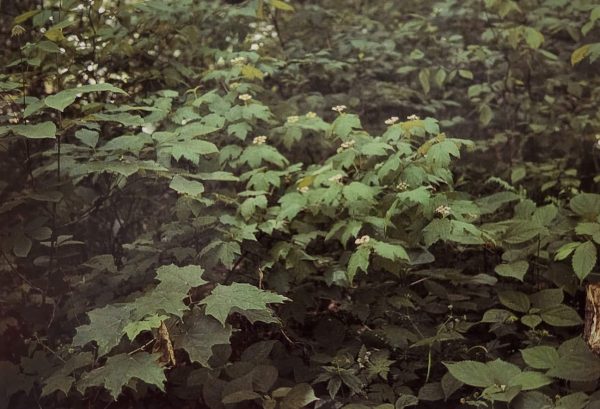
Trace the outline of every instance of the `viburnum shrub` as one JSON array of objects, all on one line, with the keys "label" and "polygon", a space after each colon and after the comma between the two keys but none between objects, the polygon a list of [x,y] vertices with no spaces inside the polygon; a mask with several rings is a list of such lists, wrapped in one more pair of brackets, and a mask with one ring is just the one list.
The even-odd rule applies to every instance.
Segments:
[{"label": "viburnum shrub", "polygon": [[[0,407],[171,407],[297,409],[308,407],[401,409],[411,407],[595,408],[600,361],[581,338],[582,284],[593,277],[600,238],[600,194],[579,192],[574,170],[558,183],[530,188],[529,184],[546,183],[558,167],[536,163],[510,169],[489,160],[503,139],[453,138],[454,131],[468,130],[452,112],[464,96],[460,84],[475,77],[463,64],[497,61],[504,51],[509,71],[492,71],[493,78],[517,68],[519,51],[533,60],[555,56],[537,52],[543,42],[538,31],[506,17],[521,10],[513,1],[440,2],[431,13],[479,20],[479,6],[499,18],[498,29],[509,30],[492,41],[486,28],[480,45],[457,57],[456,67],[389,67],[402,49],[402,39],[432,35],[432,22],[414,17],[403,21],[393,2],[381,2],[390,15],[376,14],[384,28],[397,23],[399,28],[389,34],[368,17],[375,6],[362,4],[364,30],[349,32],[347,10],[328,1],[293,5],[279,0],[255,0],[234,7],[211,1],[80,2],[61,0],[11,17],[10,61],[0,79],[6,102],[2,112],[2,206],[1,316]],[[470,85],[468,94],[483,129],[492,122],[492,107],[512,93],[529,101],[536,96],[516,92],[507,79],[502,88]],[[382,74],[415,75],[389,107],[392,82]],[[325,27],[335,20],[331,37],[302,42],[308,26]],[[440,63],[440,56],[414,48],[408,57],[414,62]],[[483,180],[477,158],[479,153],[490,167]],[[592,46],[576,55],[576,60],[595,55]],[[539,200],[538,194],[560,188],[557,195]],[[433,3],[406,2],[418,10]],[[388,85],[375,98],[378,80]],[[458,49],[464,38],[447,38]],[[381,68],[370,55],[380,51]]]}]

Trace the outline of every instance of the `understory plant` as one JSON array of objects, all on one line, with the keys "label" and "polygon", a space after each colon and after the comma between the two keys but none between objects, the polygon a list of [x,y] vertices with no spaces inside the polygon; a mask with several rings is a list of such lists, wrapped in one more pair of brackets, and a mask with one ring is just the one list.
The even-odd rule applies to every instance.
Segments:
[{"label": "understory plant", "polygon": [[[578,175],[594,157],[576,157],[577,143],[592,146],[590,139],[564,141],[551,155],[572,155],[560,163],[549,155],[539,161],[528,149],[546,146],[559,127],[592,132],[598,120],[593,95],[577,88],[599,80],[577,78],[555,53],[543,49],[545,31],[559,49],[566,40],[557,33],[586,21],[583,35],[592,32],[599,13],[585,2],[545,1],[533,10],[544,17],[536,28],[525,24],[522,7],[513,1],[406,2],[416,13],[407,19],[387,0],[377,6],[351,0],[353,11],[330,2],[255,0],[227,6],[215,1],[62,1],[43,1],[11,17],[5,73],[0,75],[4,103],[1,114],[1,225],[0,408],[169,407],[297,409],[310,408],[385,409],[453,407],[592,409],[599,405],[600,360],[581,337],[584,311],[583,284],[594,281],[600,233],[600,195],[594,193],[595,175]],[[453,34],[441,17],[481,23],[480,43],[467,45],[473,33]],[[576,94],[582,98],[581,114],[552,111]],[[574,63],[596,58],[592,44],[573,55]],[[538,84],[531,76],[538,69],[553,75],[551,84]],[[447,45],[462,52],[450,62],[439,56]],[[308,42],[316,27],[328,34]],[[553,82],[568,78],[568,91]],[[516,118],[520,121],[502,130],[501,124]],[[569,10],[569,22],[554,16]],[[442,41],[435,32],[449,30]]]}]

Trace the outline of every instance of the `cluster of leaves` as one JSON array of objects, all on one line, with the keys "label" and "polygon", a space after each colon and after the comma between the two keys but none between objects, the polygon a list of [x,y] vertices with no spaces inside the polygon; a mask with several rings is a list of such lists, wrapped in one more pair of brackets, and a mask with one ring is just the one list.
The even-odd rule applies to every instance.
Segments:
[{"label": "cluster of leaves", "polygon": [[600,362],[581,338],[583,284],[594,279],[600,235],[600,195],[594,192],[597,166],[593,148],[600,121],[595,103],[599,78],[593,71],[598,52],[594,37],[599,8],[586,1],[405,1],[401,11],[395,1],[367,2],[252,0],[234,6],[215,1],[48,1],[1,4],[6,31],[0,132],[1,180],[0,336],[6,340],[0,362],[0,407],[109,407],[117,401],[151,407],[176,407],[298,409],[305,407],[358,409],[455,406],[584,409],[599,405]]}]

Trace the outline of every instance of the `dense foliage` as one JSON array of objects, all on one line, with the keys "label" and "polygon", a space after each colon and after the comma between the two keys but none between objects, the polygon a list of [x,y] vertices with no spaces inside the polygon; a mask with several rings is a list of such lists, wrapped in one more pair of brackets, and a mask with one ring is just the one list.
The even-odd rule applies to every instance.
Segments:
[{"label": "dense foliage", "polygon": [[383,409],[461,407],[599,409],[600,362],[583,340],[584,285],[598,280],[596,261],[600,241],[599,110],[600,7],[591,0],[296,0],[253,0],[234,2],[199,0],[1,0],[0,213],[0,408],[310,408]]}]

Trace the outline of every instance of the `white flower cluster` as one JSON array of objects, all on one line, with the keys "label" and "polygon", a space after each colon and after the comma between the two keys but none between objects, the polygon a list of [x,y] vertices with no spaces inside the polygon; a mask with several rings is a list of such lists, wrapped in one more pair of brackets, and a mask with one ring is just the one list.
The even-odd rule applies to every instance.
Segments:
[{"label": "white flower cluster", "polygon": [[353,140],[349,140],[351,141],[343,142],[337,150],[338,154],[339,153],[347,149],[352,147],[355,143],[355,141]]},{"label": "white flower cluster", "polygon": [[355,244],[358,245],[360,245],[368,243],[370,241],[370,237],[367,235],[363,235],[355,240]]},{"label": "white flower cluster", "polygon": [[337,174],[333,176],[327,179],[331,182],[338,183],[342,184],[341,183],[341,182],[344,176],[341,174]]},{"label": "white flower cluster", "polygon": [[241,65],[246,64],[247,60],[247,58],[243,56],[238,56],[240,57],[236,57],[230,60],[231,65]]},{"label": "white flower cluster", "polygon": [[249,49],[255,52],[264,46],[263,40],[271,38],[277,38],[278,34],[273,24],[267,24],[264,22],[254,22],[249,24],[249,27],[254,29],[255,31],[247,36],[246,40],[252,43]]},{"label": "white flower cluster", "polygon": [[409,186],[406,182],[402,181],[396,185],[397,190],[403,191],[407,190]]},{"label": "white flower cluster", "polygon": [[396,123],[399,119],[399,117],[395,116],[393,116],[386,120],[385,119],[385,124],[388,125],[392,125]]},{"label": "white flower cluster", "polygon": [[436,213],[442,216],[442,217],[446,217],[450,215],[451,213],[451,208],[448,206],[444,205],[440,205],[435,209],[435,213]]},{"label": "white flower cluster", "polygon": [[333,107],[332,106],[332,110],[336,112],[341,113],[347,109],[347,106],[343,105],[337,105]]},{"label": "white flower cluster", "polygon": [[258,136],[254,138],[252,143],[256,145],[260,145],[265,143],[267,139],[267,136],[261,135],[263,136]]},{"label": "white flower cluster", "polygon": [[287,118],[287,122],[290,123],[294,123],[298,121],[299,120],[299,116],[290,116]]},{"label": "white flower cluster", "polygon": [[253,97],[249,94],[242,94],[238,96],[239,99],[245,102],[251,100],[252,98]]},{"label": "white flower cluster", "polygon": [[357,360],[357,361],[359,368],[364,368],[365,366],[369,361],[370,355],[371,357],[371,353],[370,351],[366,351],[364,355],[364,358],[359,356]]},{"label": "white flower cluster", "polygon": [[407,120],[412,121],[419,120],[420,118],[420,117],[414,114],[413,114],[409,116],[408,115]]},{"label": "white flower cluster", "polygon": [[316,118],[317,116],[318,115],[314,112],[311,111],[305,114],[307,115],[304,115],[308,118]]},{"label": "white flower cluster", "polygon": [[301,193],[306,193],[309,189],[309,187],[308,186],[304,186],[302,187],[298,187],[297,190]]}]

